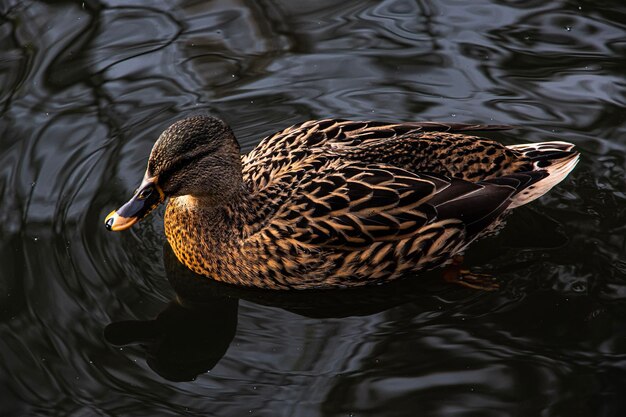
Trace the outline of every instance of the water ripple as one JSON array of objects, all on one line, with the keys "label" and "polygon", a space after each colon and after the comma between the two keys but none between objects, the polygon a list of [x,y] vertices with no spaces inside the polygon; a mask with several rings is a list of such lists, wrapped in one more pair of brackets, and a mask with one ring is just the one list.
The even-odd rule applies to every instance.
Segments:
[{"label": "water ripple", "polygon": [[[462,1],[307,2],[259,1],[58,2],[8,1],[0,5],[0,274],[0,382],[4,411],[10,415],[384,415],[617,415],[624,409],[626,281],[626,140],[624,59],[626,15],[620,2]],[[125,235],[109,235],[100,224],[108,211],[126,199],[142,177],[149,150],[158,134],[177,117],[207,111],[227,119],[247,151],[265,135],[302,120],[329,116],[362,119],[509,123],[520,129],[492,136],[504,142],[571,140],[583,153],[580,164],[567,181],[530,207],[517,210],[499,236],[479,242],[465,255],[468,265],[499,277],[503,288],[497,293],[472,292],[440,283],[436,273],[393,285],[355,292],[282,296],[215,286],[200,294],[175,298],[177,268],[164,244],[162,210]]]}]

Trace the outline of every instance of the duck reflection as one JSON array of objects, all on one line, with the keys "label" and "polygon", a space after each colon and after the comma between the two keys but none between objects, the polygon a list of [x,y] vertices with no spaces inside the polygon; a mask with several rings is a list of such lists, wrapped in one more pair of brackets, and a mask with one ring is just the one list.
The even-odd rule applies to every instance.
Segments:
[{"label": "duck reflection", "polygon": [[[383,285],[340,290],[312,290],[291,292],[245,288],[217,282],[193,273],[177,260],[168,243],[164,247],[164,260],[167,277],[177,296],[155,319],[142,321],[138,320],[122,321],[110,324],[105,330],[105,337],[108,342],[117,346],[140,344],[146,349],[148,366],[161,376],[171,381],[189,381],[212,369],[225,354],[235,335],[237,327],[239,300],[280,308],[310,318],[336,318],[372,315],[406,303],[412,303],[412,314],[431,311],[443,312],[457,308],[463,308],[463,299],[469,295],[472,299],[476,293],[441,282],[441,271],[420,275],[420,279],[408,279]],[[526,235],[541,230],[552,239],[526,240],[527,248],[543,249],[562,245],[566,240],[562,234],[557,232],[558,223],[536,213],[527,213],[514,219],[510,230],[518,230],[517,243]],[[508,240],[505,233],[494,239],[486,239],[482,249],[474,255],[472,263],[481,264],[507,252],[501,240]],[[518,290],[492,293],[492,301],[497,304]]]},{"label": "duck reflection", "polygon": [[117,346],[140,344],[147,350],[147,363],[157,374],[171,381],[187,381],[194,380],[196,376],[213,368],[225,354],[236,332],[238,300],[216,297],[211,303],[189,306],[173,300],[154,320],[133,320],[116,322],[107,326],[104,334],[107,341]]},{"label": "duck reflection", "polygon": [[433,308],[440,303],[431,294],[443,285],[436,279],[409,280],[380,286],[341,290],[314,290],[290,292],[244,288],[217,282],[195,274],[189,270],[177,260],[167,242],[164,247],[164,260],[168,279],[178,296],[153,320],[130,320],[111,323],[105,329],[104,336],[108,343],[118,346],[140,344],[146,349],[148,366],[161,376],[171,381],[189,381],[213,368],[225,354],[236,333],[239,299],[259,304],[281,308],[303,316],[315,318],[335,318],[374,314],[420,297],[424,302],[424,308]]}]

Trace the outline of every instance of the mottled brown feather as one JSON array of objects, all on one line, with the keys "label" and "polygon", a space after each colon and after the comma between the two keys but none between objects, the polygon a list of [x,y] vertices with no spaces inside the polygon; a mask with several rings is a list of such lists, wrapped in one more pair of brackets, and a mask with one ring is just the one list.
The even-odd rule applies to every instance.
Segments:
[{"label": "mottled brown feather", "polygon": [[[166,234],[177,257],[195,272],[229,283],[275,289],[297,289],[354,286],[394,279],[409,271],[421,271],[439,266],[497,224],[516,195],[548,175],[536,167],[538,155],[531,154],[535,149],[506,147],[496,142],[462,133],[483,130],[501,130],[509,127],[434,123],[405,123],[357,122],[327,119],[307,122],[290,127],[264,139],[256,148],[242,158],[243,186],[233,199],[219,206],[208,206],[201,200],[186,196],[170,199],[165,218]],[[560,150],[568,154],[553,157],[571,157],[571,148]]]}]

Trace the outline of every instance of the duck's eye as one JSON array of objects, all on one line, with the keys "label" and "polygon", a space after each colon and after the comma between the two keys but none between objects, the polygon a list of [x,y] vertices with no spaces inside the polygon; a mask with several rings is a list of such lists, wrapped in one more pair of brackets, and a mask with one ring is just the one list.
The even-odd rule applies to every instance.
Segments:
[{"label": "duck's eye", "polygon": [[148,198],[152,193],[152,187],[147,187],[149,188],[144,188],[144,189],[140,191],[137,197],[142,200]]}]

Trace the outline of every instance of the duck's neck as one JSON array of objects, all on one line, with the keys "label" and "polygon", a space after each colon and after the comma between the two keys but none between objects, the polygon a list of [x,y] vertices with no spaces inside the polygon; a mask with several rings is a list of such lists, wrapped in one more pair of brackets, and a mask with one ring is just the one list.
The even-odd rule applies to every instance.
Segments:
[{"label": "duck's neck", "polygon": [[217,280],[232,282],[237,282],[238,277],[243,276],[238,263],[240,258],[239,249],[248,229],[250,208],[250,194],[246,188],[242,187],[231,195],[229,199],[222,204],[214,204],[214,201],[196,197],[186,196],[172,198],[168,204],[165,215],[165,231],[171,247],[179,260],[189,268],[199,274],[212,277]]},{"label": "duck's neck", "polygon": [[244,232],[248,219],[250,192],[242,183],[238,188],[225,199],[221,199],[219,203],[209,197],[184,196],[173,198],[168,205],[166,216],[166,228],[176,227],[187,231],[191,237],[200,238],[208,238],[215,240],[215,244],[225,243],[240,238]]}]

